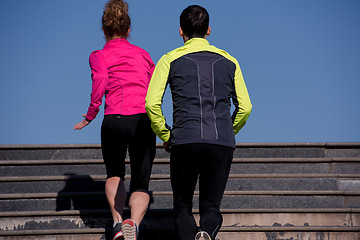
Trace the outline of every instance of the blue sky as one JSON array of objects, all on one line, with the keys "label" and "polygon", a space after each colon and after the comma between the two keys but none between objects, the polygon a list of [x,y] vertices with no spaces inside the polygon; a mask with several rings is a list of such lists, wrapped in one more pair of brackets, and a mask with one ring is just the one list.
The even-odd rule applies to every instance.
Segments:
[{"label": "blue sky", "polygon": [[[184,44],[178,34],[180,12],[190,4],[200,4],[209,11],[212,33],[208,39],[210,43],[227,51],[239,60],[253,105],[253,111],[246,125],[236,137],[237,142],[360,142],[360,136],[360,30],[360,0],[264,0],[202,1],[128,0],[132,26],[129,41],[147,50],[155,63],[165,53]],[[0,46],[0,105],[2,113],[0,119],[0,144],[51,144],[100,143],[100,127],[103,115],[103,106],[95,121],[81,131],[74,131],[72,126],[82,119],[81,115],[86,113],[90,98],[91,82],[88,60],[89,54],[94,50],[102,48],[105,42],[101,29],[101,17],[105,0],[64,0],[60,1],[38,0],[2,0],[0,4],[0,27],[1,31]],[[163,112],[171,124],[171,100],[168,92],[165,97]]]}]

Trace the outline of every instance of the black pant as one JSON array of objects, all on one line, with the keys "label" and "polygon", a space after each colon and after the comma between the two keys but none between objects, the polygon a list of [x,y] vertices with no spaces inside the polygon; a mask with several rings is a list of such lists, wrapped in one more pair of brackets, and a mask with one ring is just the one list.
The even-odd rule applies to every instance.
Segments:
[{"label": "black pant", "polygon": [[207,144],[185,144],[172,146],[170,170],[171,170],[171,183],[173,191],[173,198],[175,222],[176,229],[180,240],[193,240],[196,233],[198,231],[196,223],[192,213],[192,201],[198,177],[199,177],[199,200],[200,222],[200,229],[207,232],[214,240],[222,224],[223,219],[220,210],[220,206],[227,181],[233,156],[234,149],[226,146]]},{"label": "black pant", "polygon": [[104,118],[101,129],[101,140],[102,152],[107,172],[107,178],[117,176],[124,180],[125,174],[125,161],[127,150],[129,150],[130,165],[131,171],[130,192],[139,191],[147,192],[148,190],[151,171],[155,155],[156,137],[151,128],[149,119],[146,113],[141,114],[131,115],[105,115]]}]

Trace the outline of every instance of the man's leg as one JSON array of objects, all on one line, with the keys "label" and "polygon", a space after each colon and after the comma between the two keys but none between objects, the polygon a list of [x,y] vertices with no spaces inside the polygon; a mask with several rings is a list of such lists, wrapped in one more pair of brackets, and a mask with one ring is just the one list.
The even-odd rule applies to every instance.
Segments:
[{"label": "man's leg", "polygon": [[186,240],[193,239],[197,231],[197,226],[192,213],[193,200],[193,196],[198,176],[199,166],[198,162],[199,156],[197,149],[191,144],[187,144],[183,145],[177,145],[172,147],[170,160],[171,182],[173,193],[173,205],[176,231],[180,240]]},{"label": "man's leg", "polygon": [[233,158],[233,153],[234,149],[225,146],[217,145],[203,144],[202,147],[203,156],[200,169],[199,186],[200,195],[199,198],[200,222],[200,227],[202,231],[206,231],[214,240],[222,224],[223,219],[220,210],[220,206],[230,170],[231,163]]}]

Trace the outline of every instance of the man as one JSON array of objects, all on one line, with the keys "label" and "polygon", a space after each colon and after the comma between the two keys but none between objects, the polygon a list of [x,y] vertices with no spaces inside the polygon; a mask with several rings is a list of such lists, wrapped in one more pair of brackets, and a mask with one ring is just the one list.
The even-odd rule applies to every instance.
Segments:
[{"label": "man", "polygon": [[[193,5],[186,8],[180,16],[180,35],[184,41],[184,45],[164,55],[159,61],[154,71],[148,90],[145,107],[152,123],[152,128],[159,138],[164,141],[164,147],[167,151],[171,151],[170,162],[171,183],[173,191],[173,197],[175,225],[180,240],[214,240],[222,224],[222,216],[219,210],[229,173],[235,147],[235,135],[244,125],[251,111],[252,106],[249,97],[238,62],[226,52],[210,45],[206,38],[211,32],[208,12],[201,6]],[[169,83],[173,102],[173,129],[167,125],[161,109],[163,94]],[[192,213],[192,201],[198,177],[199,177],[199,196],[200,230],[198,229]],[[232,117],[230,111],[231,99],[235,107]]]}]

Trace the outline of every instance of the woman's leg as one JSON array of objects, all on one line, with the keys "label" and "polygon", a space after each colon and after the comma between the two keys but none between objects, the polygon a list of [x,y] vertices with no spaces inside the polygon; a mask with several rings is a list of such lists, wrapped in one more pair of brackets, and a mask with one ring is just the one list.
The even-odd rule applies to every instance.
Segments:
[{"label": "woman's leg", "polygon": [[148,194],[149,193],[141,192],[133,192],[131,195],[129,202],[129,206],[131,210],[131,219],[139,226],[145,214],[149,204],[150,198]]},{"label": "woman's leg", "polygon": [[153,161],[155,157],[156,137],[151,128],[149,120],[147,114],[139,114],[138,117],[139,117],[137,126],[129,148],[129,153],[131,170],[131,174],[130,191],[131,195],[129,201],[129,205],[131,212],[131,219],[139,226],[145,214],[148,207],[150,201],[150,197],[148,193],[149,183]]},{"label": "woman's leg", "polygon": [[108,115],[104,117],[101,130],[101,138],[102,152],[107,174],[107,180],[105,186],[105,191],[111,213],[113,217],[114,223],[122,222],[122,215],[125,204],[126,196],[126,192],[124,184],[125,168],[125,160],[127,149],[127,145],[124,139],[127,139],[127,131],[126,127],[121,127],[124,125],[122,119],[115,115]]},{"label": "woman's leg", "polygon": [[126,197],[127,197],[124,182],[121,178],[117,177],[112,177],[106,180],[105,189],[106,196],[109,204],[110,210],[115,224],[116,223],[121,222],[123,221],[122,216],[123,210],[125,205]]}]

